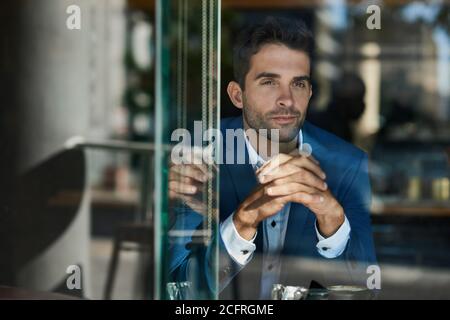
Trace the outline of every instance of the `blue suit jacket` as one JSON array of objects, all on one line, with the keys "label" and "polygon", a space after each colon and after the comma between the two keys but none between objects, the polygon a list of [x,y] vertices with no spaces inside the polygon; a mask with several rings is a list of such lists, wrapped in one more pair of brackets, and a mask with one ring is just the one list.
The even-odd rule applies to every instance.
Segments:
[{"label": "blue suit jacket", "polygon": [[[368,156],[361,150],[339,138],[305,121],[302,130],[304,143],[311,144],[313,156],[320,162],[321,167],[327,175],[326,181],[332,193],[343,207],[351,228],[351,234],[345,250],[340,256],[334,259],[326,259],[317,252],[316,245],[318,241],[315,228],[315,215],[308,209],[299,203],[292,203],[290,211],[282,257],[306,257],[315,259],[320,264],[339,261],[341,270],[346,273],[351,284],[365,285],[367,265],[376,263],[369,213],[371,194],[368,172]],[[224,221],[254,189],[257,183],[253,169],[248,160],[248,152],[245,153],[245,164],[220,164],[220,221]],[[170,252],[170,272],[175,279],[182,280],[188,277],[190,262],[194,259],[204,259],[196,266],[201,266],[201,273],[205,275],[205,283],[211,284],[212,274],[211,265],[214,252],[211,247],[196,250],[194,258],[190,243],[193,237],[187,236],[173,242]],[[246,270],[253,261],[243,268],[229,257],[219,233],[219,286],[220,292],[239,278],[244,279]],[[188,208],[178,211],[174,229],[192,230],[201,226],[203,217]],[[233,150],[236,158],[238,142],[227,146],[226,129],[243,129],[242,117],[221,119],[221,128],[223,139],[223,160]],[[263,249],[263,233],[260,229],[255,240],[257,253]],[[254,285],[254,294],[244,298],[257,298],[259,294],[259,282]],[[318,281],[325,285],[332,284],[326,280],[330,277],[325,276],[319,279],[309,279]],[[286,265],[282,265],[282,276],[287,273]],[[260,266],[253,266],[253,269],[261,270]]]}]

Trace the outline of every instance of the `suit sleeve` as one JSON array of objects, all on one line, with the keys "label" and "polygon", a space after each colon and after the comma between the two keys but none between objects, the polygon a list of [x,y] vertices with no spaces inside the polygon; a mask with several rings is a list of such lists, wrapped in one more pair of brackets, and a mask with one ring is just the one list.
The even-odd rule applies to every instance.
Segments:
[{"label": "suit sleeve", "polygon": [[[366,286],[367,276],[367,266],[377,264],[372,233],[370,214],[371,194],[371,190],[368,171],[368,158],[366,154],[362,153],[356,165],[352,167],[346,172],[343,186],[345,190],[339,200],[351,227],[350,236],[344,251],[339,257],[332,259],[330,263],[337,263],[340,272],[348,279],[347,281],[352,284]],[[334,275],[329,274],[331,279]]]},{"label": "suit sleeve", "polygon": [[[210,295],[222,291],[231,281],[245,266],[238,263],[229,254],[222,238],[221,232],[217,232],[211,242],[206,245],[195,240],[197,232],[202,229],[203,216],[187,207],[176,208],[176,219],[170,233],[178,236],[169,236],[169,277],[170,281],[180,282],[189,281],[194,288],[195,292],[191,294],[196,297],[200,296],[199,292],[209,290]],[[217,276],[216,270],[219,271]]]},{"label": "suit sleeve", "polygon": [[370,214],[371,198],[371,190],[368,169],[368,156],[364,153],[355,172],[342,201],[345,213],[349,220],[352,230],[350,234],[350,240],[346,250],[344,253],[347,259],[351,261],[356,261],[365,265],[376,264],[376,259],[372,233]]}]

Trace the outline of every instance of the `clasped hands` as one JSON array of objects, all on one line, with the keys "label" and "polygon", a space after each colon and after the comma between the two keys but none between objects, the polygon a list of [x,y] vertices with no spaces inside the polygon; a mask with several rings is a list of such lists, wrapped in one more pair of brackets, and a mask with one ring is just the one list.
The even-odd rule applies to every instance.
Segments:
[{"label": "clasped hands", "polygon": [[[304,156],[295,151],[290,154],[279,154],[266,163],[256,171],[257,178],[260,183],[240,205],[233,215],[233,222],[240,236],[247,240],[252,239],[256,233],[258,225],[264,220],[276,214],[289,202],[301,203],[315,214],[319,231],[324,237],[329,237],[336,232],[345,220],[344,210],[330,191],[326,182],[326,176],[319,163],[313,156]],[[198,213],[205,214],[206,209],[201,192],[206,181],[212,178],[204,164],[183,164],[179,165],[171,165],[169,175],[169,198],[181,200]]]},{"label": "clasped hands", "polygon": [[241,204],[234,214],[233,221],[240,236],[247,240],[252,239],[256,232],[258,224],[262,221],[276,214],[289,202],[296,202],[304,205],[315,214],[319,231],[324,237],[329,237],[336,232],[345,220],[344,211],[342,207],[330,191],[326,182],[326,176],[319,163],[314,157],[301,155],[297,152],[289,154],[280,154],[269,161],[255,172],[260,184]]}]

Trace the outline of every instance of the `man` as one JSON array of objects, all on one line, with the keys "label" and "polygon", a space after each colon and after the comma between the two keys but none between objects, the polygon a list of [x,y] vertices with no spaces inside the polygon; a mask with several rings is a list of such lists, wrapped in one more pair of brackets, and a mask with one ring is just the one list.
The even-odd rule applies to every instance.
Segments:
[{"label": "man", "polygon": [[[287,273],[285,257],[301,257],[314,259],[318,265],[339,262],[353,284],[365,285],[364,279],[365,267],[376,262],[369,216],[370,191],[366,154],[348,143],[308,123],[305,118],[312,91],[310,79],[312,36],[303,23],[269,17],[265,22],[248,28],[242,32],[234,48],[234,80],[229,83],[227,92],[234,105],[242,110],[243,117],[222,119],[221,127],[224,137],[226,130],[257,130],[258,135],[242,134],[240,138],[245,140],[245,163],[220,164],[220,221],[218,238],[220,254],[219,291],[227,288],[240,275],[251,269],[259,272],[256,283],[252,283],[253,293],[245,297],[269,299],[273,283],[280,283]],[[171,167],[169,187],[171,199],[181,199],[190,208],[178,216],[174,228],[196,229],[202,222],[202,206],[196,197],[208,177],[204,169],[197,165],[175,165]],[[175,279],[187,279],[191,271],[190,264],[193,260],[191,237],[186,237],[171,246],[170,271]],[[206,272],[209,283],[213,276],[208,269],[214,254],[210,247],[194,254],[205,257],[205,263],[195,263]],[[223,160],[229,152],[239,157],[238,144],[228,145],[223,143]],[[271,144],[280,152],[277,156],[261,147]],[[326,274],[321,280],[324,285],[329,285]],[[276,129],[277,135],[272,137],[270,129]],[[312,155],[305,154],[308,145]],[[259,259],[254,259],[255,253],[261,253]]]}]

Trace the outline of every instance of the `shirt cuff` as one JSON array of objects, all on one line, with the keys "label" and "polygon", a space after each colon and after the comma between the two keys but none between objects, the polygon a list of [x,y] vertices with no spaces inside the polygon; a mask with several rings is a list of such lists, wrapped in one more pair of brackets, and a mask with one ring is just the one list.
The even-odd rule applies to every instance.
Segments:
[{"label": "shirt cuff", "polygon": [[326,258],[335,258],[341,255],[345,249],[348,241],[350,237],[350,233],[351,229],[350,224],[346,216],[344,222],[340,227],[333,235],[327,238],[323,237],[318,230],[316,220],[315,226],[317,237],[319,241],[316,246],[319,254]]},{"label": "shirt cuff", "polygon": [[228,253],[236,262],[242,266],[246,265],[250,261],[254,251],[256,250],[256,245],[253,243],[256,237],[256,234],[250,241],[246,240],[239,235],[233,222],[234,212],[223,222],[221,224],[220,228],[220,232],[223,242]]}]

